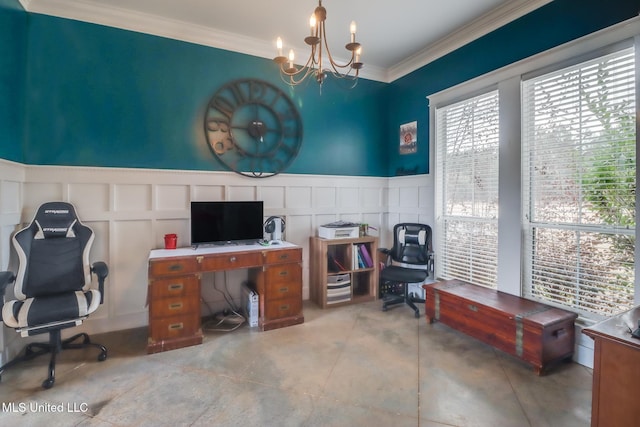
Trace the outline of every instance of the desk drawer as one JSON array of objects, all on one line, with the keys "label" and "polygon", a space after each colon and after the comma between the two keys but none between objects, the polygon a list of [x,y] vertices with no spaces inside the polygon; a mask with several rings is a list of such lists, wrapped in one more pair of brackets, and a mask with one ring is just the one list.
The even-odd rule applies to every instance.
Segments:
[{"label": "desk drawer", "polygon": [[302,299],[299,297],[295,298],[282,299],[274,300],[265,301],[265,307],[264,320],[267,321],[279,319],[299,315],[302,311]]},{"label": "desk drawer", "polygon": [[149,334],[152,339],[158,341],[175,338],[186,337],[195,335],[200,330],[200,325],[199,312],[195,312],[188,315],[176,316],[152,319],[149,326],[150,332]]},{"label": "desk drawer", "polygon": [[197,259],[194,257],[189,258],[179,258],[160,260],[153,260],[149,262],[149,276],[153,277],[171,275],[181,275],[193,273],[199,270]]},{"label": "desk drawer", "polygon": [[295,249],[273,250],[269,250],[265,251],[265,264],[275,264],[293,262],[301,262],[302,258],[302,253],[301,249],[293,248]]},{"label": "desk drawer", "polygon": [[189,297],[176,297],[174,298],[164,298],[152,300],[150,307],[150,317],[153,318],[177,316],[189,315],[193,313],[198,313],[200,309],[199,298]]},{"label": "desk drawer", "polygon": [[180,276],[168,278],[156,279],[151,279],[149,287],[149,300],[153,301],[160,298],[171,297],[177,297],[189,295],[197,295],[196,299],[198,299],[200,291],[198,276],[192,275],[190,276]]},{"label": "desk drawer", "polygon": [[252,252],[250,253],[233,253],[221,255],[209,256],[205,256],[202,260],[202,271],[216,271],[262,266],[262,252]]},{"label": "desk drawer", "polygon": [[267,286],[274,283],[302,283],[302,267],[296,263],[292,263],[290,264],[272,265],[266,268],[265,273],[265,278],[267,282]]},{"label": "desk drawer", "polygon": [[268,267],[265,272],[266,277],[265,284],[265,291],[268,299],[276,299],[294,297],[301,298],[302,271],[300,264],[292,263]]}]

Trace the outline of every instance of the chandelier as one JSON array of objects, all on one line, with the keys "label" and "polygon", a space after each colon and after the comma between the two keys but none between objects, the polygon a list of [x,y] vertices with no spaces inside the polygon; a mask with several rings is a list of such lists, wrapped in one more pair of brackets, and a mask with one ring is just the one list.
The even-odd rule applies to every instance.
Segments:
[{"label": "chandelier", "polygon": [[[326,15],[326,10],[322,5],[322,0],[319,0],[319,5],[309,19],[310,29],[310,35],[304,39],[305,43],[311,47],[310,55],[305,65],[298,67],[293,63],[295,58],[293,49],[289,50],[288,57],[283,56],[282,38],[277,37],[277,56],[273,59],[279,65],[281,78],[292,87],[299,84],[312,74],[321,87],[326,77],[329,73],[337,78],[354,80],[353,87],[357,82],[359,71],[364,65],[360,62],[361,50],[361,45],[355,41],[356,25],[352,20],[350,27],[350,41],[345,47],[347,51],[351,52],[351,59],[345,64],[339,64],[333,59],[327,43],[325,27]],[[329,64],[324,60],[328,58]]]}]

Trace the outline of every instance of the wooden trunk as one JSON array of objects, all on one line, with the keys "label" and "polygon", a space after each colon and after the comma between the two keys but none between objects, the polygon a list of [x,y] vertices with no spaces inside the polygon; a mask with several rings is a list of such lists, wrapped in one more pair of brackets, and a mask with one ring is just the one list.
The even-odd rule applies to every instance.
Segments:
[{"label": "wooden trunk", "polygon": [[577,314],[495,290],[458,280],[450,280],[422,286],[426,291],[425,309],[427,321],[431,323],[438,321],[507,353],[517,357],[532,365],[538,375],[542,374],[549,365],[561,360],[571,360],[574,351],[575,333],[574,324]]}]

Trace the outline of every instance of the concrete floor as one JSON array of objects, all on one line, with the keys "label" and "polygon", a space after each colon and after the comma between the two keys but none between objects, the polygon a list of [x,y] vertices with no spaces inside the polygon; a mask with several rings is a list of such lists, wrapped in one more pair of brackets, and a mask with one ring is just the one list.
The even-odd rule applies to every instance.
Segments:
[{"label": "concrete floor", "polygon": [[408,307],[399,306],[382,313],[379,302],[322,310],[306,301],[304,324],[267,332],[260,332],[244,327],[230,333],[207,333],[203,345],[151,355],[146,354],[146,328],[94,336],[93,340],[109,347],[109,358],[103,362],[96,362],[97,350],[66,351],[59,357],[54,388],[45,391],[40,385],[46,374],[47,359],[43,357],[4,372],[0,386],[0,424],[5,425],[73,426],[78,425],[115,426],[300,426],[588,426],[590,421],[592,376],[591,370],[575,363],[563,364],[539,378],[528,365],[440,324],[428,325],[423,317],[416,320]]}]

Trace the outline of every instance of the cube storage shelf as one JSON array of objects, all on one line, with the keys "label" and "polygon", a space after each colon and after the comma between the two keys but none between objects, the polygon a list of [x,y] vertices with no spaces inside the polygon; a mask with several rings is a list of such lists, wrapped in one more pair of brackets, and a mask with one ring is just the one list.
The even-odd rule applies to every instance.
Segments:
[{"label": "cube storage shelf", "polygon": [[377,237],[366,236],[358,238],[326,239],[318,237],[310,237],[310,297],[321,309],[370,301],[377,299],[378,283],[378,271],[377,258],[378,242]]}]

